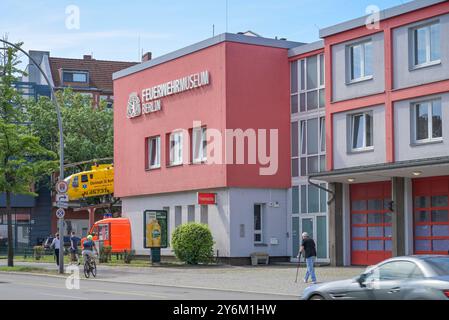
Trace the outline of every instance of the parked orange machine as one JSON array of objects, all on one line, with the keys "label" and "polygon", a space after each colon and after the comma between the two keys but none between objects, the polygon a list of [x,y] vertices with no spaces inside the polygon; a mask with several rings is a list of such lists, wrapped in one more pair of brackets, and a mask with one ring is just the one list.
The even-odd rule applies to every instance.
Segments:
[{"label": "parked orange machine", "polygon": [[[131,228],[129,220],[126,218],[109,218],[97,221],[91,228],[88,234],[91,234],[95,243],[101,241],[103,246],[112,246],[112,253],[117,253],[131,250]],[[80,243],[83,243],[87,238],[83,238]]]}]

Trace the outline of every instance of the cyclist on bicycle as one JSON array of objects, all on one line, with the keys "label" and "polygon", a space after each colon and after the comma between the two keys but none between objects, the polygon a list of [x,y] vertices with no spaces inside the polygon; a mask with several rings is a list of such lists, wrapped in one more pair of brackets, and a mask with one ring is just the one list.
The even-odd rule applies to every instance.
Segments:
[{"label": "cyclist on bicycle", "polygon": [[95,257],[94,252],[94,250],[96,255],[98,253],[94,243],[92,239],[93,239],[92,235],[89,235],[88,234],[86,242],[85,240],[83,244],[83,248],[82,255],[85,262],[87,259],[87,257],[93,258]]}]

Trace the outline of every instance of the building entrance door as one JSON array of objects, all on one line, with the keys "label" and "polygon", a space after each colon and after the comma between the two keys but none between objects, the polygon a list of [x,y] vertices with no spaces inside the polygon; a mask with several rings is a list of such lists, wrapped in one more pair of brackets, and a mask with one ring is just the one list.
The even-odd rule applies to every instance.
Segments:
[{"label": "building entrance door", "polygon": [[327,260],[328,255],[327,248],[327,217],[324,215],[313,215],[313,216],[301,218],[301,231],[299,235],[300,241],[301,243],[302,239],[301,235],[304,231],[308,233],[310,238],[311,238],[316,242],[317,259],[323,261]]},{"label": "building entrance door", "polygon": [[444,177],[438,177],[415,179],[413,181],[414,215],[414,252],[417,254],[443,254],[447,256],[449,249],[449,176]]},{"label": "building entrance door", "polygon": [[392,256],[392,229],[391,225],[392,219],[392,214],[389,208],[389,204],[391,200],[391,181],[359,184],[354,184],[350,186],[351,207],[351,265],[373,265]]}]

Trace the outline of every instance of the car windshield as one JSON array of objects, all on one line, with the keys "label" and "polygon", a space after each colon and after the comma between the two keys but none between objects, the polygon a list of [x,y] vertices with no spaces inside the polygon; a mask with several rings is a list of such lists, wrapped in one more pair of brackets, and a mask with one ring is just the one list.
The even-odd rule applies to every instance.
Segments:
[{"label": "car windshield", "polygon": [[425,259],[425,260],[439,276],[448,276],[449,274],[449,257],[432,257]]}]

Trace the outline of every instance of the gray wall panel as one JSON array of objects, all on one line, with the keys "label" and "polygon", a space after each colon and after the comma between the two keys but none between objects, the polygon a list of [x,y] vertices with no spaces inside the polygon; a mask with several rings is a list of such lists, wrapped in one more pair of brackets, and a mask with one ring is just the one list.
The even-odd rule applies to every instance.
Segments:
[{"label": "gray wall panel", "polygon": [[[385,143],[386,139],[385,134],[385,110],[384,105],[355,110],[354,111],[338,113],[333,116],[334,151],[334,168],[337,169],[382,163],[386,163],[386,150]],[[373,114],[373,142],[374,150],[360,153],[348,153],[347,141],[348,129],[347,118],[349,114],[372,110]]]},{"label": "gray wall panel", "polygon": [[[368,37],[366,37],[339,44],[332,47],[332,101],[338,101],[345,100],[374,94],[384,92],[385,88],[384,53],[384,38],[383,33],[378,33]],[[349,67],[347,62],[346,49],[348,45],[359,42],[365,39],[372,39],[373,45],[373,79],[355,83],[347,83],[347,71]]]},{"label": "gray wall panel", "polygon": [[[394,118],[395,124],[394,128],[395,144],[395,157],[396,161],[410,160],[428,158],[445,156],[449,156],[449,92],[445,94],[420,98],[421,99],[410,100],[406,100],[395,103],[394,108]],[[412,142],[411,125],[411,103],[418,101],[436,98],[438,98],[441,97],[442,106],[443,128],[443,141],[440,143],[435,143],[419,145],[414,145]]]},{"label": "gray wall panel", "polygon": [[[431,82],[449,79],[449,15],[444,15],[428,20],[423,21],[398,28],[393,31],[393,59],[394,81],[394,88],[397,89],[420,85]],[[409,29],[413,27],[418,26],[424,23],[434,21],[440,19],[441,27],[441,64],[414,70],[411,70],[411,55],[410,50],[413,45],[410,41],[409,36]]]}]

